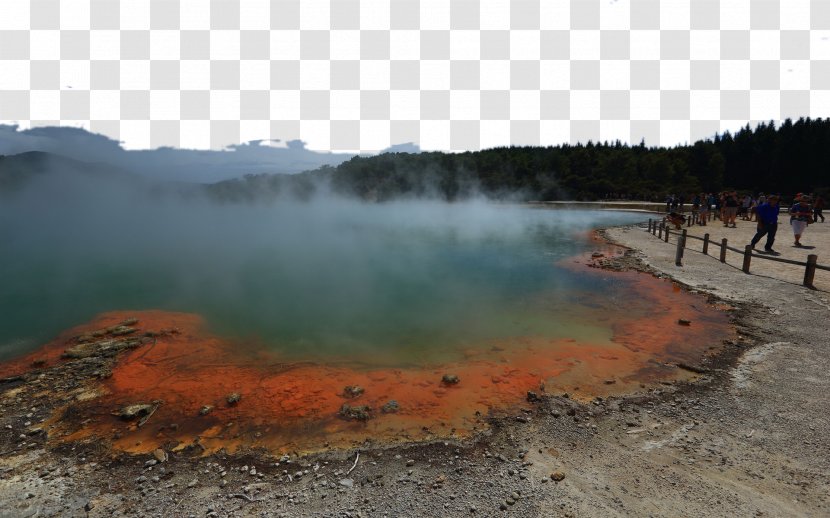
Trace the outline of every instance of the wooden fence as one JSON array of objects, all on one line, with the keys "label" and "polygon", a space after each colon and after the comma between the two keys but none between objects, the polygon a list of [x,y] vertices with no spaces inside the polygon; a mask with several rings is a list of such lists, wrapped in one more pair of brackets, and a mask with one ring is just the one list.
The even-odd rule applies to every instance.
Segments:
[{"label": "wooden fence", "polygon": [[[726,263],[728,250],[743,255],[743,260],[741,270],[749,275],[752,259],[755,258],[804,267],[803,285],[814,290],[814,279],[816,270],[830,271],[830,267],[823,265],[817,264],[818,257],[814,254],[808,255],[806,262],[787,259],[754,253],[751,245],[746,245],[743,250],[728,245],[728,240],[724,237],[720,243],[710,241],[710,233],[705,233],[703,238],[697,236],[689,235],[687,229],[672,231],[665,221],[648,219],[648,232],[668,243],[670,235],[677,236],[675,262],[677,266],[682,266],[682,260],[686,246],[686,240],[692,238],[703,242],[701,254],[708,255],[710,245],[720,247],[719,259],[721,263]],[[692,217],[687,219],[691,221]]]}]

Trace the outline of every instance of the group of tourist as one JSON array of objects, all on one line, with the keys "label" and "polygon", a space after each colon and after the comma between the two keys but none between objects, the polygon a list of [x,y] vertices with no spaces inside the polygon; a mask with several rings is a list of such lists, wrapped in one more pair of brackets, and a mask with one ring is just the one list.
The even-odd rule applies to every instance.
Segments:
[{"label": "group of tourist", "polygon": [[[725,191],[721,193],[701,193],[685,199],[681,196],[669,195],[666,200],[666,212],[672,215],[682,214],[685,200],[691,199],[693,218],[695,214],[698,225],[706,226],[710,210],[714,218],[720,220],[726,228],[736,228],[736,220],[739,215],[743,221],[757,221],[757,231],[750,244],[754,248],[760,240],[766,236],[765,249],[766,253],[778,255],[773,249],[780,211],[780,195],[774,194],[768,196],[761,193],[756,196],[751,194],[739,195],[737,191]],[[819,221],[824,222],[823,210],[825,202],[822,196],[799,193],[794,197],[794,204],[789,208],[790,222],[794,237],[794,247],[802,248],[801,238],[808,225]]]}]

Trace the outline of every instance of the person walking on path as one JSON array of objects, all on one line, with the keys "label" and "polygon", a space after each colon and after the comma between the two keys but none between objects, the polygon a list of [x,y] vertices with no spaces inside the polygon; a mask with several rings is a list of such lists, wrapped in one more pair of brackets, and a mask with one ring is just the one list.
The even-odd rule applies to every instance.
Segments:
[{"label": "person walking on path", "polygon": [[799,248],[803,246],[800,241],[804,231],[812,220],[812,210],[809,204],[810,200],[808,196],[799,194],[796,199],[796,203],[790,208],[791,220],[795,241],[794,246]]},{"label": "person walking on path", "polygon": [[779,207],[779,197],[776,195],[771,195],[766,202],[762,204],[758,207],[756,212],[758,220],[757,227],[757,232],[751,241],[751,245],[754,250],[757,243],[766,235],[766,240],[764,248],[767,253],[774,255],[780,255],[772,248],[774,243],[777,230]]},{"label": "person walking on path", "polygon": [[821,195],[817,195],[814,201],[813,208],[813,221],[818,222],[819,217],[822,223],[826,220],[822,213],[825,204],[825,200]]}]

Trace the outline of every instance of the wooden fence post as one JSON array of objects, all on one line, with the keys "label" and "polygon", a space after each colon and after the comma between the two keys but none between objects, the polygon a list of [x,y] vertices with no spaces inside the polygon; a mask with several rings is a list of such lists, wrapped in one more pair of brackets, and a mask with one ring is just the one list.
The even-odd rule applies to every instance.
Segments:
[{"label": "wooden fence post", "polygon": [[669,240],[670,230],[670,229],[669,225],[666,225],[665,233],[664,238],[664,240],[667,244]]},{"label": "wooden fence post", "polygon": [[704,255],[708,255],[708,251],[709,243],[710,236],[709,233],[705,233],[704,236],[703,245],[703,249],[702,251]]},{"label": "wooden fence post", "polygon": [[752,254],[752,245],[746,245],[744,253],[742,269],[743,272],[749,274],[750,272],[750,266]]},{"label": "wooden fence post", "polygon": [[683,253],[685,245],[685,241],[687,233],[687,229],[683,229],[681,234],[678,238],[676,252],[676,256],[675,260],[676,266],[682,266],[682,261]]},{"label": "wooden fence post", "polygon": [[661,221],[659,228],[658,235],[658,239],[661,239],[662,241],[663,233],[664,223],[662,222]]},{"label": "wooden fence post", "polygon": [[652,220],[653,219],[649,218],[648,223],[648,232],[651,233],[652,229]]},{"label": "wooden fence post", "polygon": [[808,255],[804,278],[803,285],[810,288],[814,287],[813,285],[816,268],[817,259],[817,255],[813,254]]},{"label": "wooden fence post", "polygon": [[726,260],[727,244],[727,239],[723,238],[721,243],[720,258],[720,262],[725,264]]}]

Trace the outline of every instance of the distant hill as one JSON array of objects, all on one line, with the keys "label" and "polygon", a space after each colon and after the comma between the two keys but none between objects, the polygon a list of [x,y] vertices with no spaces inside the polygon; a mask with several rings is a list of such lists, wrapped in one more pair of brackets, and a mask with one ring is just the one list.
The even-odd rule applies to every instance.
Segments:
[{"label": "distant hill", "polygon": [[[688,201],[697,193],[736,189],[746,192],[778,192],[790,197],[797,192],[820,192],[826,194],[830,188],[830,119],[800,119],[795,122],[788,120],[778,127],[773,123],[744,128],[734,135],[727,133],[689,145],[670,148],[649,148],[642,144],[631,146],[617,142],[593,143],[547,147],[508,147],[453,154],[439,152],[417,153],[397,152],[365,157],[353,157],[335,166],[327,165],[295,175],[257,173],[217,182],[205,181],[198,183],[160,181],[152,188],[155,195],[171,194],[186,197],[205,196],[214,201],[228,203],[272,202],[284,196],[305,200],[317,194],[333,194],[369,201],[381,201],[405,198],[432,198],[450,201],[479,196],[495,199],[540,200],[625,198],[662,201],[668,193],[683,195]],[[85,162],[38,152],[29,152],[0,159],[0,192],[12,190],[25,183],[27,179],[53,168],[79,171],[86,175],[118,175],[126,179],[147,178],[109,164]]]},{"label": "distant hill", "polygon": [[263,141],[254,141],[230,147],[226,150],[202,150],[171,148],[163,148],[144,150],[125,150],[119,141],[78,128],[66,127],[37,127],[20,131],[17,126],[0,125],[0,155],[14,155],[29,151],[42,151],[82,161],[106,163],[147,178],[168,181],[210,183],[240,177],[246,174],[281,173],[296,173],[317,168],[326,165],[336,165],[352,157],[353,153],[337,153],[317,152],[307,149],[302,141],[296,140],[267,142]]},{"label": "distant hill", "polygon": [[63,156],[40,151],[31,151],[8,156],[0,156],[0,195],[15,193],[34,180],[50,174],[61,175],[75,174],[82,178],[88,178],[92,180],[115,180],[136,185],[145,183],[142,179],[130,173],[112,165],[101,163],[84,162]]}]

